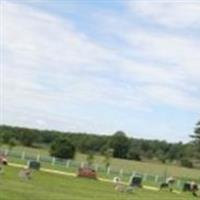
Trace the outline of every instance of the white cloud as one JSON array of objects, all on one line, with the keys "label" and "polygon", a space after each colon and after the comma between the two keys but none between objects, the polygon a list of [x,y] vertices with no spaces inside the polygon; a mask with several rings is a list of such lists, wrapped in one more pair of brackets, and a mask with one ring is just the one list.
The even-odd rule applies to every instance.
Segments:
[{"label": "white cloud", "polygon": [[[182,80],[187,79],[191,79],[199,82],[200,70],[199,66],[200,60],[200,40],[181,36],[168,34],[158,33],[154,33],[150,31],[144,32],[145,31],[130,30],[126,31],[122,32],[120,37],[121,37],[127,42],[129,42],[131,48],[134,48],[137,53],[141,55],[145,58],[150,60],[154,60],[158,61],[162,63],[172,63],[171,66],[169,65],[163,69],[156,69],[154,66],[154,71],[163,71],[166,75],[166,79],[171,72],[173,80],[173,76],[179,76]],[[168,74],[167,72],[168,69]]]},{"label": "white cloud", "polygon": [[198,1],[173,1],[175,2],[164,1],[160,2],[156,1],[148,1],[144,0],[146,1],[129,1],[128,5],[133,12],[133,13],[137,13],[143,17],[148,18],[154,22],[168,27],[177,28],[190,28],[192,27],[197,28],[200,24],[200,2]]},{"label": "white cloud", "polygon": [[[170,101],[166,102],[166,97],[157,93],[159,100],[159,104],[177,105],[177,107],[188,110],[198,110],[200,102],[200,66],[200,38],[192,35],[193,34],[187,35],[182,31],[167,31],[159,27],[153,29],[146,26],[139,26],[135,24],[135,19],[133,16],[128,20],[127,15],[122,17],[118,18],[112,14],[111,18],[116,18],[116,20],[112,20],[112,24],[103,21],[105,32],[107,30],[112,37],[117,39],[124,45],[116,48],[116,52],[118,52],[119,58],[118,64],[121,75],[127,79],[136,81],[147,86],[152,85],[156,89],[155,85],[157,84],[160,90],[165,91],[167,96],[169,92],[180,97],[179,101],[175,98],[170,98]],[[140,2],[130,2],[130,4],[136,5]],[[149,93],[149,98],[151,102],[152,97]],[[142,94],[143,87],[139,87]],[[195,13],[197,19],[199,14]],[[125,23],[123,23],[123,17],[124,17]],[[145,14],[144,17],[148,18]],[[107,15],[108,19],[109,15]],[[155,1],[152,6],[154,5]]]},{"label": "white cloud", "polygon": [[166,86],[154,85],[149,85],[151,86],[146,86],[143,88],[143,92],[145,93],[150,100],[152,104],[159,104],[159,103],[161,100],[164,104],[173,106],[176,108],[184,108],[190,110],[200,110],[200,101],[198,98],[192,97],[187,93],[175,88],[171,88]]},{"label": "white cloud", "polygon": [[[82,110],[85,106],[89,110],[90,106],[100,107],[105,106],[111,108],[125,108],[131,110],[148,111],[159,105],[165,105],[196,112],[200,104],[199,96],[200,56],[199,40],[183,36],[151,31],[144,28],[136,29],[126,22],[126,28],[120,28],[112,23],[112,32],[107,31],[105,23],[105,32],[112,37],[119,38],[124,45],[115,45],[114,49],[106,47],[95,38],[91,38],[80,30],[68,19],[63,19],[23,5],[3,2],[3,30],[4,36],[1,41],[1,49],[3,49],[3,59],[1,70],[3,81],[1,85],[4,116],[5,120],[25,122],[41,127],[52,124],[55,119],[58,128],[62,126],[81,130],[87,123],[91,131],[104,126],[109,130],[120,123],[114,120],[109,122],[99,120],[98,116],[87,116]],[[76,113],[72,113],[73,107]],[[121,122],[125,127],[125,122]]]},{"label": "white cloud", "polygon": [[[20,97],[34,98],[41,98],[46,102],[47,100],[56,102],[60,98],[70,101],[74,101],[74,99],[81,101],[99,101],[105,103],[111,103],[115,105],[126,105],[136,107],[146,107],[144,98],[137,93],[135,96],[134,87],[128,89],[122,85],[117,86],[110,81],[102,80],[97,78],[96,74],[103,72],[124,78],[129,77],[129,81],[139,81],[144,83],[159,84],[171,84],[175,86],[185,85],[181,83],[187,80],[187,73],[190,73],[190,77],[199,76],[199,69],[195,64],[199,63],[199,58],[198,54],[199,46],[184,38],[174,37],[167,35],[160,35],[143,32],[145,31],[130,30],[118,31],[117,33],[125,42],[129,42],[132,48],[142,56],[162,60],[169,60],[173,62],[177,65],[169,68],[164,68],[161,66],[155,66],[148,63],[141,63],[129,58],[124,57],[123,53],[120,55],[123,49],[118,53],[109,49],[104,48],[91,41],[84,33],[79,33],[70,22],[48,14],[37,11],[25,6],[6,3],[4,7],[4,27],[5,36],[3,46],[6,55],[5,62],[6,68],[4,72],[6,91],[7,94],[12,100],[13,92],[12,88],[16,85],[16,95]],[[69,85],[59,91],[52,91],[38,82],[41,78],[54,80],[56,84],[51,81],[42,81],[43,83],[49,82],[50,86],[56,85],[61,88],[67,83]],[[190,65],[187,72],[187,65],[192,59],[195,65]],[[45,106],[48,110],[48,105]]]},{"label": "white cloud", "polygon": [[70,64],[74,67],[70,67],[70,71],[78,65],[86,65],[87,67],[91,67],[91,65],[95,65],[97,69],[99,59],[100,60],[107,59],[107,50],[102,48],[94,43],[83,33],[79,33],[75,30],[70,22],[66,20],[65,21],[59,18],[37,11],[25,6],[13,4],[5,3],[3,11],[4,23],[3,30],[4,28],[4,44],[7,51],[15,50],[14,59],[25,62],[25,64],[31,64],[35,67],[42,67],[39,65],[35,65],[39,63],[44,65],[48,64],[48,68],[52,67],[55,68],[54,64],[57,63],[57,68],[59,68],[59,63],[65,64],[65,68],[69,68]]}]

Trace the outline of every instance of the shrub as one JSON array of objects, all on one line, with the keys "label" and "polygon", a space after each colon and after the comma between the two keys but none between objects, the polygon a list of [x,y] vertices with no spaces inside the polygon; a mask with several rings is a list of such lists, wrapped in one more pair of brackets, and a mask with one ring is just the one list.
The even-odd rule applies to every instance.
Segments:
[{"label": "shrub", "polygon": [[141,161],[141,157],[139,153],[136,151],[138,150],[136,150],[132,148],[131,148],[128,153],[127,156],[128,159],[133,160]]},{"label": "shrub", "polygon": [[54,157],[69,159],[70,159],[74,158],[75,152],[75,146],[71,143],[70,142],[70,141],[65,138],[59,138],[54,141],[56,142],[53,142],[50,148],[50,155]]},{"label": "shrub", "polygon": [[181,166],[189,168],[193,168],[193,164],[190,160],[186,159],[182,159],[181,162]]}]

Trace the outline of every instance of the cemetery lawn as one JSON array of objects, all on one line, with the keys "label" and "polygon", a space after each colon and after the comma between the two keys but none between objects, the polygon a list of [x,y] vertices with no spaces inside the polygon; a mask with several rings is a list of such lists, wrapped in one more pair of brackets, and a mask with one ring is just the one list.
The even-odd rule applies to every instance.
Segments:
[{"label": "cemetery lawn", "polygon": [[[200,172],[199,169],[191,169],[178,166],[174,165],[169,165],[150,161],[148,162],[143,162],[127,160],[113,158],[111,161],[111,168],[116,171],[118,171],[123,168],[125,172],[131,172],[135,171],[143,173],[159,175],[162,176],[167,171],[170,176],[178,177],[179,178],[183,178],[191,180],[195,180],[200,181],[200,175],[199,177]],[[34,148],[21,146],[17,146],[11,151],[22,153],[23,151],[27,153],[25,154],[32,155],[35,157],[39,154],[42,156],[49,156],[48,149],[46,148]],[[81,161],[85,162],[86,160],[86,155],[77,152],[75,160],[81,162]],[[94,163],[98,164],[103,165],[103,163],[104,157],[95,155]],[[12,162],[26,164],[26,162],[19,162],[20,160],[19,159],[15,160],[17,159],[12,160],[12,158],[9,158],[10,162]],[[8,148],[5,144],[2,148]]]},{"label": "cemetery lawn", "polygon": [[76,178],[68,176],[62,176],[60,175],[41,172],[34,172],[32,180],[21,180],[18,176],[20,169],[7,166],[4,169],[4,174],[0,174],[0,200],[133,200],[191,200],[195,199],[189,194],[178,194],[170,193],[166,191],[158,192],[140,189],[137,190],[132,193],[120,193],[115,191],[111,183],[108,183],[80,178]]}]

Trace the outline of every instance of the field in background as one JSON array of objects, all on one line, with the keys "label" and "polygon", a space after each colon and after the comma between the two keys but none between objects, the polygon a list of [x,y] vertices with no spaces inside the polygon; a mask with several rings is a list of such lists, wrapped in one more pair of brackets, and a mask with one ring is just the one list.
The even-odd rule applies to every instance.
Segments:
[{"label": "field in background", "polygon": [[1,200],[65,200],[127,200],[133,199],[136,200],[185,200],[190,200],[195,199],[189,194],[174,194],[166,191],[158,192],[140,189],[137,190],[132,193],[120,193],[114,190],[112,184],[103,182],[85,179],[81,178],[77,178],[41,172],[34,172],[33,179],[29,181],[21,180],[19,179],[18,174],[20,169],[11,167],[5,167],[5,173],[0,175],[0,187],[1,195],[0,193]]}]

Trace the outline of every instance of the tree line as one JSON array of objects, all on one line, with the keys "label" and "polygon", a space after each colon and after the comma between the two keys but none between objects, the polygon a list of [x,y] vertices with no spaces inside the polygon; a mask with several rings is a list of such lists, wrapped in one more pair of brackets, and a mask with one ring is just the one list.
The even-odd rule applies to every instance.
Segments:
[{"label": "tree line", "polygon": [[198,122],[195,128],[194,133],[191,137],[192,137],[192,141],[186,144],[180,143],[170,143],[165,141],[155,140],[135,139],[137,138],[127,137],[123,131],[118,131],[112,135],[101,135],[82,133],[63,132],[51,130],[42,130],[20,127],[15,127],[4,125],[0,125],[0,143],[8,144],[11,148],[18,144],[31,147],[50,147],[50,153],[51,155],[63,158],[73,158],[76,151],[90,155],[97,154],[104,155],[107,160],[111,157],[142,161],[140,160],[153,160],[162,162],[177,163],[187,167],[193,167],[194,161],[200,159],[200,122]]}]

